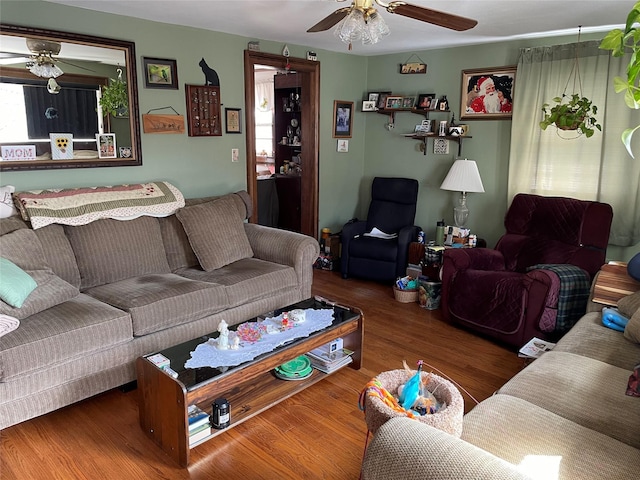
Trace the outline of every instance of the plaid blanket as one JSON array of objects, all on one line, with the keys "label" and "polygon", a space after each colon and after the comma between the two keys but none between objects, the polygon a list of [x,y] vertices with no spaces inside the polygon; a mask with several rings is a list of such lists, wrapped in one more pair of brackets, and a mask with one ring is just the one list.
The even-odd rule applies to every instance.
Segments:
[{"label": "plaid blanket", "polygon": [[27,191],[14,194],[15,203],[25,221],[30,221],[34,230],[53,223],[68,225],[84,225],[102,218],[113,218],[121,220],[133,219],[144,215],[160,217],[170,215],[185,205],[184,197],[176,187],[167,182],[97,187],[66,189]]},{"label": "plaid blanket", "polygon": [[554,331],[560,333],[568,331],[585,313],[590,291],[590,278],[587,272],[576,266],[565,264],[538,264],[528,268],[527,271],[538,269],[542,269],[552,271],[559,277],[560,283],[558,295],[558,301],[556,321]]}]

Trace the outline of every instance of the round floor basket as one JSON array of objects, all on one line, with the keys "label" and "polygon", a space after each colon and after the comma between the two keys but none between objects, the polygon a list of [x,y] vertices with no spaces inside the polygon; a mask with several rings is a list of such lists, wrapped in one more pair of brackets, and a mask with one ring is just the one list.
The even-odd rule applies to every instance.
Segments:
[{"label": "round floor basket", "polygon": [[[422,376],[426,382],[426,387],[436,398],[440,403],[445,402],[447,406],[436,413],[413,417],[418,421],[439,429],[457,437],[461,435],[462,431],[464,408],[464,402],[462,396],[453,383],[437,375],[422,371]],[[365,421],[370,432],[374,434],[389,418],[407,415],[403,412],[395,410],[377,396],[365,394],[364,403]],[[408,378],[407,370],[393,370],[381,373],[376,377],[382,386],[391,394],[395,395],[399,386],[405,383]]]},{"label": "round floor basket", "polygon": [[393,288],[394,290],[394,296],[396,300],[402,303],[406,303],[417,302],[418,298],[418,289],[399,289],[395,284]]}]

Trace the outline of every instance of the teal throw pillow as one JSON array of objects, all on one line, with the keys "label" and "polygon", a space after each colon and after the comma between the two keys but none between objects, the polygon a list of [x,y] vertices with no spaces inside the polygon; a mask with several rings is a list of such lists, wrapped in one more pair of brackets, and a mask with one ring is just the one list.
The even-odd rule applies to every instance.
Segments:
[{"label": "teal throw pillow", "polygon": [[12,262],[4,258],[0,258],[0,298],[5,302],[15,308],[21,308],[24,302],[29,295],[37,286],[36,281],[28,274]]}]

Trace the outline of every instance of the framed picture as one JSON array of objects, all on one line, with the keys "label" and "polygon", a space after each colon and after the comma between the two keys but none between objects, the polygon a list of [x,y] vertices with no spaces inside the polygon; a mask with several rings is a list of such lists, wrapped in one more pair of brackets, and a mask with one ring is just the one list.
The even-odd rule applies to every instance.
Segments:
[{"label": "framed picture", "polygon": [[163,59],[143,57],[143,69],[145,76],[145,87],[148,88],[174,89],[178,89],[177,66],[176,60]]},{"label": "framed picture", "polygon": [[424,110],[435,109],[432,105],[433,101],[436,97],[435,93],[429,93],[425,94],[419,94],[417,103],[415,108]]},{"label": "framed picture", "polygon": [[381,93],[375,92],[370,92],[368,95],[368,101],[373,101],[375,106],[376,103],[377,104],[380,94]]},{"label": "framed picture", "polygon": [[427,70],[427,65],[423,63],[408,63],[400,65],[400,74],[426,74]]},{"label": "framed picture", "polygon": [[96,134],[96,139],[98,151],[98,158],[117,158],[116,141],[115,134]]},{"label": "framed picture", "polygon": [[413,108],[415,99],[413,98],[415,97],[403,97],[402,107],[405,108]]},{"label": "framed picture", "polygon": [[512,115],[516,68],[515,66],[510,66],[468,70],[462,70],[461,114],[460,119],[510,119]]},{"label": "framed picture", "polygon": [[340,100],[335,100],[334,103],[333,138],[352,138],[353,107],[354,103]]},{"label": "framed picture", "polygon": [[376,110],[376,102],[374,101],[363,101],[362,104],[362,110],[363,112],[374,111]]},{"label": "framed picture", "polygon": [[403,97],[399,96],[395,96],[387,95],[385,101],[385,108],[388,109],[397,109],[402,107],[403,99]]},{"label": "framed picture", "polygon": [[226,133],[234,133],[241,134],[241,108],[225,108],[226,129]]},{"label": "framed picture", "polygon": [[390,90],[386,92],[379,92],[378,94],[378,98],[376,106],[379,109],[384,109],[386,105],[386,100],[387,96],[391,95],[391,94]]},{"label": "framed picture", "polygon": [[344,139],[341,139],[337,140],[337,152],[343,153],[347,153],[348,151],[349,140]]}]

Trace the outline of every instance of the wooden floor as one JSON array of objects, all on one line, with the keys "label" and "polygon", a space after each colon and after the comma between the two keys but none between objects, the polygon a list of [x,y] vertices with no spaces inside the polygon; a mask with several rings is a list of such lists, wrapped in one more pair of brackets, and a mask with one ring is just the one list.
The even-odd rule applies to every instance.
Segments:
[{"label": "wooden floor", "polygon": [[[366,438],[366,427],[358,403],[358,396],[364,385],[379,372],[401,368],[403,359],[413,366],[420,360],[444,372],[467,390],[479,401],[489,396],[524,365],[516,353],[442,321],[440,311],[424,310],[414,303],[405,304],[395,301],[391,287],[353,279],[345,280],[336,272],[315,271],[314,293],[362,308],[365,318],[365,336],[363,366],[359,371],[346,368],[258,416],[195,448],[191,453],[192,465],[187,469],[181,469],[143,434],[139,426],[135,391],[124,393],[116,389],[52,413],[3,430],[0,434],[0,479],[245,479],[357,479]],[[464,393],[466,412],[473,407],[474,401]]]}]

